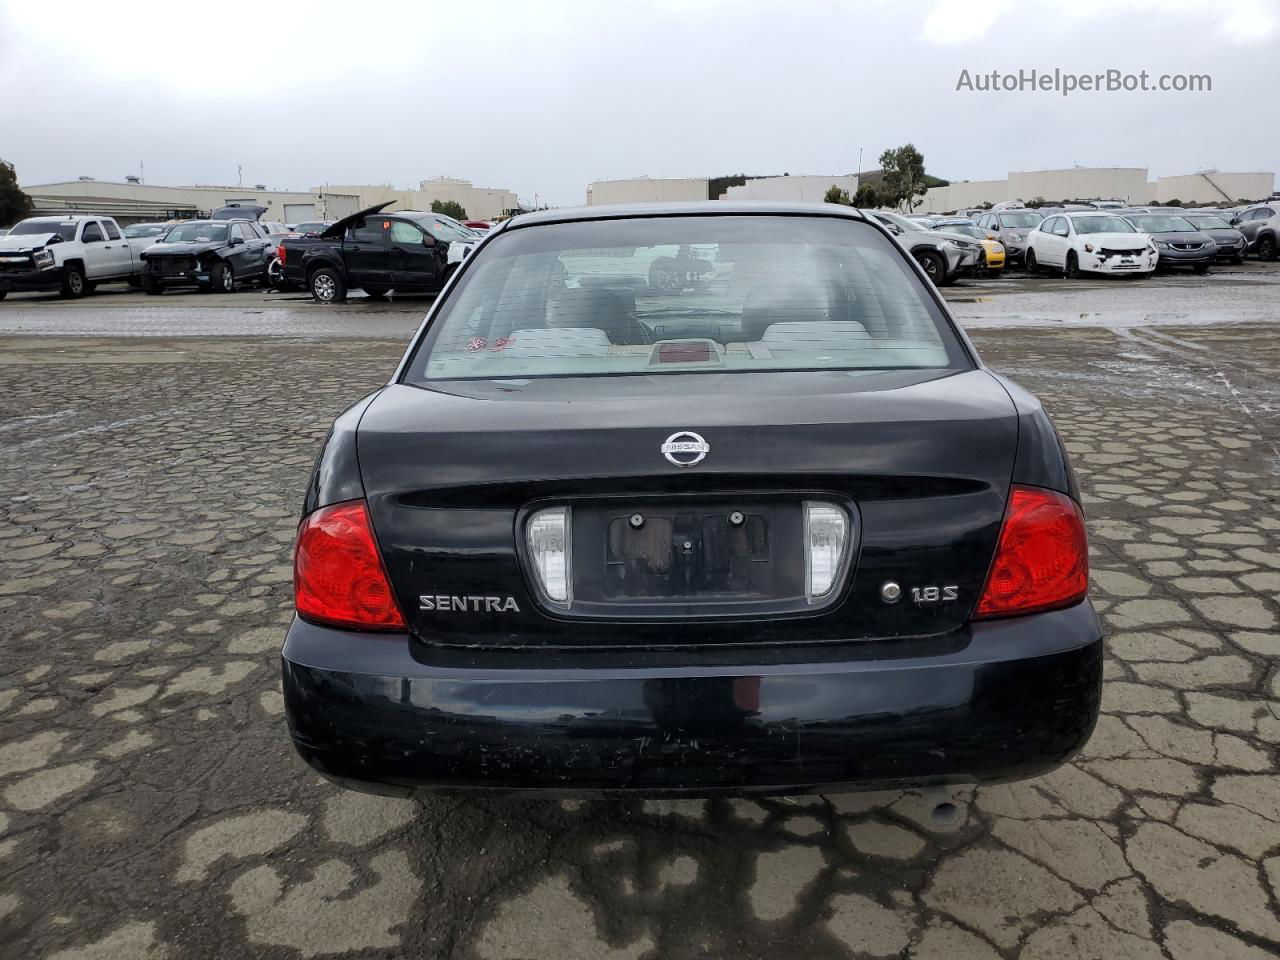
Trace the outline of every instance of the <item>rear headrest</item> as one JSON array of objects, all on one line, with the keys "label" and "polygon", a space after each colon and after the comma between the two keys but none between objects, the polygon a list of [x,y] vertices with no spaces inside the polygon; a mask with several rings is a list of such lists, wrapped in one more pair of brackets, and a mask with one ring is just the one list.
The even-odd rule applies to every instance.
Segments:
[{"label": "rear headrest", "polygon": [[771,352],[841,350],[850,349],[853,341],[870,339],[870,335],[862,323],[854,321],[802,321],[770,324],[761,339]]},{"label": "rear headrest", "polygon": [[588,327],[600,329],[616,334],[626,334],[635,310],[635,293],[618,288],[598,287],[566,288],[548,301],[547,324],[549,328],[577,328]]},{"label": "rear headrest", "polygon": [[609,338],[602,329],[581,327],[575,328],[563,327],[554,329],[522,329],[513,332],[503,350],[506,355],[524,358],[544,358],[608,356],[610,347]]},{"label": "rear headrest", "polygon": [[825,291],[817,287],[795,284],[758,286],[749,292],[744,303],[742,315],[742,341],[747,342],[760,341],[770,326],[781,323],[809,322],[822,323],[829,321],[830,315],[828,299]]}]

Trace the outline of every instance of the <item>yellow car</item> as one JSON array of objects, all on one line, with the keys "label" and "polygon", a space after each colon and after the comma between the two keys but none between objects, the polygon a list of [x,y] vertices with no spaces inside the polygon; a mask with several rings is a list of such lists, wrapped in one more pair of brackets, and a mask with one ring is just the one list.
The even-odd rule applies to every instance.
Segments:
[{"label": "yellow car", "polygon": [[952,233],[971,239],[979,240],[984,250],[985,256],[978,268],[992,272],[1001,271],[1006,264],[1006,253],[1003,244],[990,232],[976,225],[972,220],[939,220],[933,230]]}]

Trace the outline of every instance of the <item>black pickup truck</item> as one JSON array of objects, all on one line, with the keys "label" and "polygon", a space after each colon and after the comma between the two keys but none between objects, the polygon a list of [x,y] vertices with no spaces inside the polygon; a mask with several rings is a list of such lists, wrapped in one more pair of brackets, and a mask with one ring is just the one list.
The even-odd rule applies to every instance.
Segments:
[{"label": "black pickup truck", "polygon": [[371,298],[382,299],[391,290],[402,293],[438,291],[459,264],[482,238],[434,213],[413,211],[382,212],[390,203],[383,203],[334,222],[320,234],[283,239],[278,250],[285,284],[307,288],[318,302],[329,303],[344,300],[349,289],[361,287]]}]

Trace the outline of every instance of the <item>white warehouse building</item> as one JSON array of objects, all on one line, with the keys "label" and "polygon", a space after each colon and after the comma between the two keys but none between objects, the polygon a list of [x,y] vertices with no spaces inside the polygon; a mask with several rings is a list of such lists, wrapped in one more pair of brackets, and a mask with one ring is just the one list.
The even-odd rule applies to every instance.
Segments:
[{"label": "white warehouse building", "polygon": [[1078,199],[1116,199],[1137,205],[1166,202],[1176,199],[1182,202],[1228,206],[1267,199],[1275,188],[1275,174],[1271,172],[1240,173],[1207,171],[1186,175],[1162,177],[1150,182],[1147,168],[1075,168],[1068,169],[1012,172],[1003,180],[961,181],[928,190],[918,211],[924,213],[941,213],[1013,200],[1030,201],[1040,197],[1051,202]]},{"label": "white warehouse building", "polygon": [[799,175],[791,176],[753,178],[741,185],[728,187],[719,199],[730,200],[822,202],[827,192],[834,186],[846,191],[851,198],[857,191],[860,178],[856,175]]},{"label": "white warehouse building", "polygon": [[133,179],[117,182],[83,178],[74,181],[21,186],[32,199],[36,214],[95,213],[113,217],[124,223],[152,220],[189,219],[208,215],[217,208],[235,203],[267,207],[264,219],[290,223],[341,216],[358,209],[355,196],[332,196],[319,192],[276,191],[260,187],[194,185],[174,187],[145,184]]},{"label": "white warehouse building", "polygon": [[[859,181],[856,174],[835,174],[831,175],[793,175],[758,177],[735,176],[720,178],[638,178],[594,181],[587,188],[587,205],[714,200],[741,200],[821,202],[832,185],[845,190],[852,196],[857,190]],[[719,196],[712,196],[714,190]]]},{"label": "white warehouse building", "polygon": [[313,220],[334,220],[380,202],[391,201],[393,209],[429,210],[433,200],[454,201],[463,206],[468,218],[486,219],[508,213],[520,205],[515,193],[506,189],[475,187],[470,181],[452,178],[424,179],[417,189],[400,190],[387,185],[324,185],[307,192],[270,190],[263,186],[162,186],[142,183],[133,177],[119,182],[82,178],[75,181],[27,185],[21,188],[32,197],[36,214],[90,212],[113,217],[125,223],[153,220],[188,219],[206,216],[219,207],[237,203],[267,207],[263,219],[291,223]]},{"label": "white warehouse building", "polygon": [[586,205],[619,204],[655,202],[665,202],[709,199],[709,180],[705,178],[639,178],[594,181],[587,186]]},{"label": "white warehouse building", "polygon": [[508,214],[519,207],[519,200],[514,192],[500,188],[475,187],[469,180],[441,177],[421,181],[417,189],[402,190],[389,185],[327,185],[319,189],[341,195],[354,195],[357,199],[356,210],[389,201],[393,204],[388,210],[429,210],[433,201],[456,202],[464,209],[468,219],[487,219]]}]

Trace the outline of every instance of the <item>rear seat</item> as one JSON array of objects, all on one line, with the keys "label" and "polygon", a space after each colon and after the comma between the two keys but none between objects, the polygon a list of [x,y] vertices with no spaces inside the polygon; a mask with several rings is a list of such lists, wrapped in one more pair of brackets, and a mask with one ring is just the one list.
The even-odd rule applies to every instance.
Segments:
[{"label": "rear seat", "polygon": [[635,295],[633,291],[615,287],[582,287],[566,289],[547,302],[547,324],[548,328],[597,328],[605,331],[610,342],[621,345],[644,342],[644,332],[635,316]]},{"label": "rear seat", "polygon": [[863,324],[856,321],[799,321],[775,323],[768,326],[760,340],[772,353],[795,351],[841,351],[853,348],[855,341],[872,339]]},{"label": "rear seat", "polygon": [[562,327],[553,329],[521,329],[513,332],[503,350],[504,355],[523,358],[584,357],[609,356],[611,347],[607,334],[602,329],[583,327]]}]

